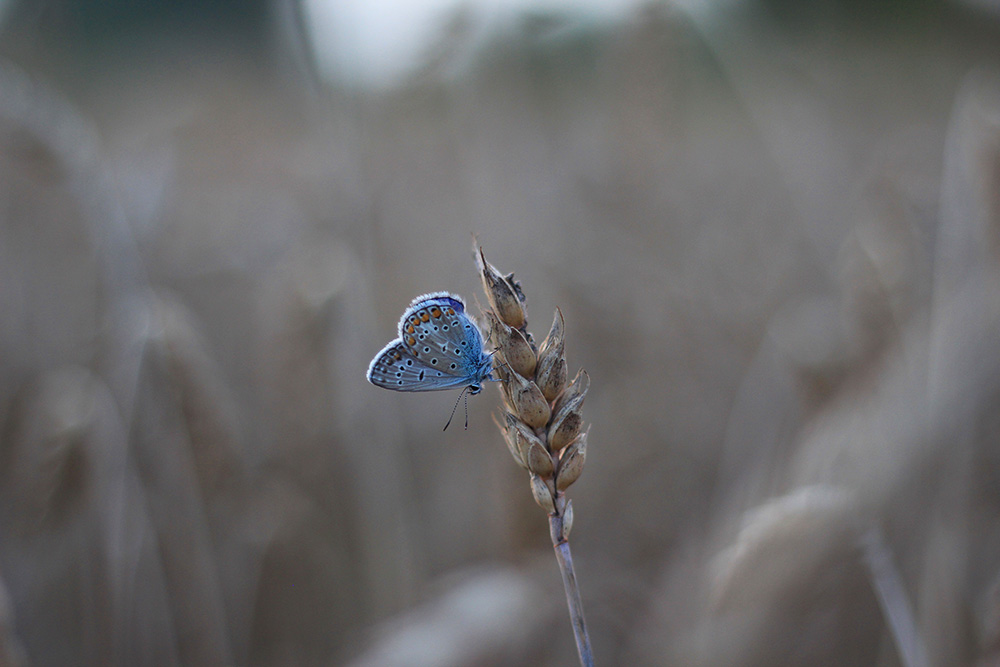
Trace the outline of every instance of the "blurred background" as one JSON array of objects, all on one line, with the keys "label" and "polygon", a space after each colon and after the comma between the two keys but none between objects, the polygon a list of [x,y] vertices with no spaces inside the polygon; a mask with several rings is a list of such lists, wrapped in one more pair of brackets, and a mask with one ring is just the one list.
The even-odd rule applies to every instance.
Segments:
[{"label": "blurred background", "polygon": [[339,2],[332,0],[6,0],[0,4],[0,665],[578,665],[546,520],[491,420],[500,398],[492,386],[469,400],[469,428],[442,430],[457,393],[397,394],[368,385],[364,372],[414,295],[444,289],[483,303],[471,249],[475,234],[492,263],[521,280],[536,341],[544,337],[556,306],[564,313],[570,374],[584,367],[593,379],[584,416],[592,423],[587,470],[570,491],[576,518],[571,542],[598,665],[999,665],[1000,643],[1000,5],[990,0],[471,1]]}]

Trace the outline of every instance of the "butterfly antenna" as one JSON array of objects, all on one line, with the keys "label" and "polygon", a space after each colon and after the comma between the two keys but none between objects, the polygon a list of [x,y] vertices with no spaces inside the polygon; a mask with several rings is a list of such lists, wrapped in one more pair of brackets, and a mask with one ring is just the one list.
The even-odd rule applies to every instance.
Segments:
[{"label": "butterfly antenna", "polygon": [[[468,387],[464,387],[457,400],[454,406],[448,421],[444,426],[443,431],[446,431],[452,420],[458,405],[462,398],[466,393]],[[466,430],[467,428],[467,397],[466,399]]]}]

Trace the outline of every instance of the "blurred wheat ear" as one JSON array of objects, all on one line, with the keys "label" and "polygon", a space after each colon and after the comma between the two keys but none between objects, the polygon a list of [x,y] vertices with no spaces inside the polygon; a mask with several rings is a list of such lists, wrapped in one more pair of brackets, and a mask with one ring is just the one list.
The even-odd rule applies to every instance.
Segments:
[{"label": "blurred wheat ear", "polygon": [[569,611],[581,664],[587,667],[593,666],[593,657],[568,540],[573,521],[573,506],[564,493],[581,475],[586,457],[587,432],[582,430],[581,410],[589,385],[589,377],[582,369],[569,384],[564,349],[564,319],[557,308],[548,336],[537,347],[527,329],[527,316],[524,306],[525,297],[512,273],[505,276],[487,262],[481,248],[476,247],[476,257],[489,306],[485,313],[490,326],[490,336],[497,346],[494,356],[494,371],[499,379],[504,410],[502,423],[496,420],[515,461],[530,473],[530,488],[535,502],[549,513],[550,534],[564,583]]}]

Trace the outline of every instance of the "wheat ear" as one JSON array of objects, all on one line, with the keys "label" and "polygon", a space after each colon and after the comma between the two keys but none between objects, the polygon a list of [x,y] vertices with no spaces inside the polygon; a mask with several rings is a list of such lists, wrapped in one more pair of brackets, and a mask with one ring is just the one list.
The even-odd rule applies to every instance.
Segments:
[{"label": "wheat ear", "polygon": [[494,355],[494,371],[499,379],[504,411],[502,420],[496,420],[515,461],[530,473],[530,489],[535,500],[549,515],[550,534],[562,577],[581,665],[593,667],[593,657],[568,539],[573,521],[573,506],[564,493],[581,475],[586,456],[587,432],[583,431],[582,406],[589,387],[589,376],[582,369],[569,384],[564,350],[564,319],[557,308],[549,334],[537,348],[528,330],[523,292],[512,274],[504,275],[486,261],[482,249],[477,247],[476,256],[489,305],[485,313],[497,349]]}]

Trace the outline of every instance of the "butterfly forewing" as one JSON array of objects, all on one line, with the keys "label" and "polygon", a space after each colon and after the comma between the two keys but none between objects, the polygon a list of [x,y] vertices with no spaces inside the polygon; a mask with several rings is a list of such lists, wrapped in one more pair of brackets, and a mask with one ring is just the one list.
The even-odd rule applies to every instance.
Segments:
[{"label": "butterfly forewing", "polygon": [[467,377],[477,368],[477,363],[482,353],[481,336],[473,323],[464,312],[464,307],[461,301],[448,295],[437,294],[419,298],[405,312],[399,326],[400,340],[408,352],[432,369],[441,371],[445,374]]}]

